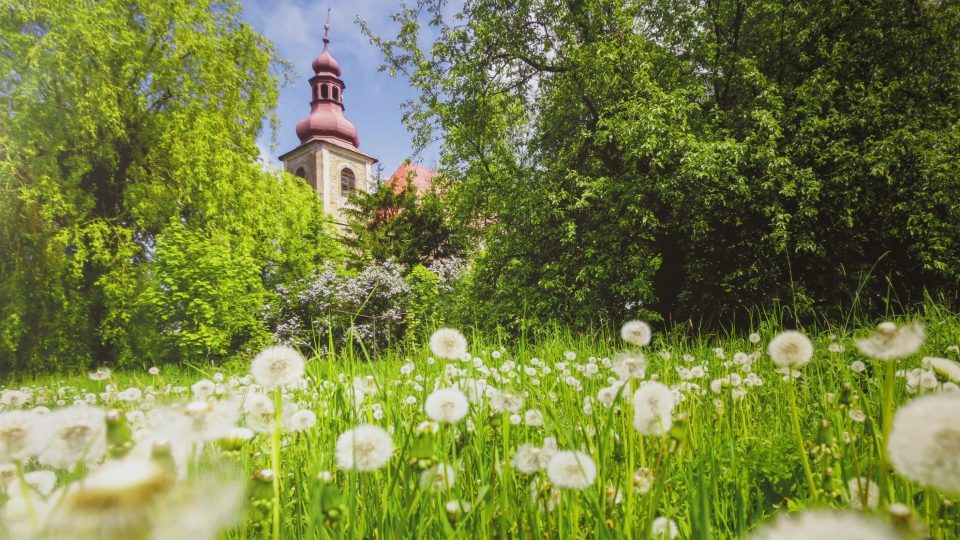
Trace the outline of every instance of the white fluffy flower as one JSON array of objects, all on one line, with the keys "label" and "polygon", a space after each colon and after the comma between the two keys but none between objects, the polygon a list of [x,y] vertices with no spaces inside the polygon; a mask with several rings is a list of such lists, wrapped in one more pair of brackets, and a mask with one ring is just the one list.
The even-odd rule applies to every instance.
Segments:
[{"label": "white fluffy flower", "polygon": [[652,332],[650,326],[645,322],[638,320],[633,320],[625,323],[621,329],[621,336],[623,340],[631,344],[639,346],[644,346],[649,344],[652,336]]},{"label": "white fluffy flower", "polygon": [[105,413],[97,408],[85,406],[75,406],[68,408],[56,410],[47,415],[44,423],[46,430],[42,449],[38,456],[38,462],[57,468],[70,468],[82,459],[88,464],[96,463],[106,452],[106,438]]},{"label": "white fluffy flower", "polygon": [[465,337],[460,331],[450,328],[442,328],[435,331],[432,335],[429,341],[429,345],[432,352],[436,357],[447,359],[457,359],[462,357],[467,351],[467,342]]},{"label": "white fluffy flower", "polygon": [[520,472],[527,474],[531,474],[547,467],[555,454],[557,453],[556,445],[553,439],[546,439],[542,448],[529,444],[525,444],[520,446],[511,461],[511,465]]},{"label": "white fluffy flower", "polygon": [[922,324],[918,323],[898,327],[894,322],[883,322],[878,325],[876,333],[870,337],[856,339],[855,343],[860,352],[871,358],[882,361],[892,361],[907,357],[917,352],[923,344],[925,334]]},{"label": "white fluffy flower", "polygon": [[611,370],[620,377],[621,381],[634,378],[641,379],[645,376],[646,362],[644,355],[638,352],[635,353],[625,352],[617,354],[612,365]]},{"label": "white fluffy flower", "polygon": [[381,468],[391,459],[394,451],[394,446],[392,438],[384,429],[374,425],[360,425],[341,434],[336,443],[335,452],[338,465],[344,469],[366,472]]},{"label": "white fluffy flower", "polygon": [[938,375],[950,381],[960,383],[960,364],[954,361],[947,359],[935,357],[924,357],[922,360],[922,365],[927,368],[932,369]]},{"label": "white fluffy flower", "polygon": [[585,489],[594,483],[597,472],[596,466],[592,458],[585,453],[578,451],[559,451],[552,458],[547,467],[547,473],[550,480],[556,487],[581,490]]},{"label": "white fluffy flower", "polygon": [[643,435],[659,435],[668,431],[672,426],[672,412],[675,404],[674,395],[670,388],[660,382],[650,382],[643,384],[633,395],[634,415],[634,428]]},{"label": "white fluffy flower", "polygon": [[673,540],[678,536],[679,532],[677,524],[672,520],[662,516],[655,519],[654,520],[651,527],[652,537],[657,540]]},{"label": "white fluffy flower", "polygon": [[504,413],[504,412],[515,413],[519,411],[523,406],[524,401],[522,397],[503,391],[499,391],[490,397],[490,406],[494,411]]},{"label": "white fluffy flower", "polygon": [[457,423],[465,417],[469,409],[469,403],[466,395],[460,389],[453,387],[449,387],[433,391],[426,399],[425,404],[425,411],[428,417],[437,422],[452,423]]},{"label": "white fluffy flower", "polygon": [[287,430],[295,432],[303,431],[312,427],[316,424],[316,415],[313,411],[306,409],[300,409],[286,416],[284,420],[284,426]]},{"label": "white fluffy flower", "polygon": [[530,409],[526,411],[524,418],[525,422],[528,426],[535,427],[542,426],[544,421],[543,414],[540,410],[536,409]]},{"label": "white fluffy flower", "polygon": [[305,362],[303,356],[296,350],[287,346],[272,346],[261,351],[253,360],[250,367],[250,372],[256,382],[266,388],[275,388],[296,385],[302,380],[305,369]]},{"label": "white fluffy flower", "polygon": [[850,507],[856,509],[876,509],[879,503],[879,486],[874,482],[868,478],[862,477],[856,477],[849,480],[847,484]]},{"label": "white fluffy flower", "polygon": [[8,463],[15,460],[24,461],[33,453],[36,430],[34,426],[38,419],[34,413],[16,410],[0,413],[0,463]]},{"label": "white fluffy flower", "polygon": [[960,408],[960,395],[940,393],[914,399],[897,410],[888,444],[889,456],[894,468],[904,476],[924,486],[937,488],[952,494],[960,494]]},{"label": "white fluffy flower", "polygon": [[892,527],[880,521],[867,518],[857,513],[847,513],[825,510],[811,510],[795,514],[783,514],[771,524],[762,527],[749,537],[749,540],[808,540],[814,538],[854,540],[897,540],[901,537]]},{"label": "white fluffy flower", "polygon": [[421,489],[427,489],[437,491],[445,491],[450,489],[455,485],[456,473],[453,467],[442,463],[438,463],[422,472],[419,484]]},{"label": "white fluffy flower", "polygon": [[773,338],[768,345],[768,352],[775,365],[781,368],[795,369],[804,365],[809,362],[813,354],[813,347],[812,343],[808,337],[801,333],[796,331],[784,331]]}]

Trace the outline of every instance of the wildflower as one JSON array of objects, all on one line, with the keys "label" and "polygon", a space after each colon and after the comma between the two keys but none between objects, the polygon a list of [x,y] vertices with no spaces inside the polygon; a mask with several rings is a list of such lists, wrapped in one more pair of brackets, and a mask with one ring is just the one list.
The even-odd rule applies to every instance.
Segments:
[{"label": "wildflower", "polygon": [[812,538],[832,538],[854,540],[896,540],[901,538],[895,529],[879,521],[864,517],[860,514],[838,512],[827,510],[811,510],[795,514],[783,514],[772,523],[760,528],[748,538],[752,540],[804,540]]},{"label": "wildflower", "polygon": [[105,367],[101,367],[93,371],[88,374],[89,379],[95,381],[103,381],[109,379],[112,373],[110,369]]},{"label": "wildflower", "polygon": [[445,503],[444,508],[448,515],[452,519],[458,519],[462,514],[469,513],[473,506],[468,502],[460,500],[450,500]]},{"label": "wildflower", "polygon": [[649,468],[643,467],[635,471],[632,478],[633,487],[636,493],[641,494],[646,494],[652,488],[655,477],[654,476]]},{"label": "wildflower", "polygon": [[155,366],[148,369],[148,373],[153,376],[156,376],[160,374],[160,369]]},{"label": "wildflower", "polygon": [[528,409],[525,414],[525,422],[528,426],[535,427],[542,426],[544,422],[543,414],[540,410],[536,409]]},{"label": "wildflower", "polygon": [[851,419],[859,423],[866,421],[866,416],[864,412],[858,409],[850,408],[849,415]]},{"label": "wildflower", "polygon": [[121,461],[110,461],[85,478],[75,490],[70,491],[65,504],[72,510],[81,510],[85,509],[96,510],[107,508],[113,509],[124,508],[136,509],[170,487],[170,478],[161,467],[151,460],[126,459]]},{"label": "wildflower", "polygon": [[34,426],[37,419],[34,413],[16,410],[0,413],[0,463],[8,463],[12,461],[24,461],[33,453],[36,430]]},{"label": "wildflower", "polygon": [[296,385],[302,380],[305,369],[305,362],[303,356],[293,348],[281,345],[269,347],[261,351],[253,360],[250,367],[250,372],[256,382],[267,389]]},{"label": "wildflower", "polygon": [[452,423],[457,423],[465,417],[469,410],[469,403],[466,395],[460,389],[453,387],[449,387],[436,390],[427,397],[425,403],[425,411],[428,417],[437,422]]},{"label": "wildflower", "polygon": [[948,359],[933,357],[925,357],[921,360],[923,366],[932,370],[941,377],[947,380],[960,383],[960,364],[954,361]]},{"label": "wildflower", "polygon": [[207,379],[201,379],[192,385],[191,388],[195,398],[199,400],[204,400],[213,394],[216,388],[216,384],[214,382]]},{"label": "wildflower", "polygon": [[522,407],[524,402],[523,398],[504,391],[500,391],[490,398],[490,405],[493,410],[501,413],[505,412],[514,413],[518,412]]},{"label": "wildflower", "polygon": [[876,509],[879,503],[879,486],[869,478],[859,477],[849,479],[847,485],[849,496],[850,507],[859,510],[866,509]]},{"label": "wildflower", "polygon": [[856,360],[850,364],[850,370],[856,373],[861,373],[865,372],[866,368],[866,364],[860,360]]},{"label": "wildflower", "polygon": [[443,463],[439,463],[422,472],[419,484],[421,489],[427,489],[437,491],[442,491],[451,489],[454,485],[456,476],[456,472],[452,466]]},{"label": "wildflower", "polygon": [[384,466],[392,457],[394,450],[393,438],[383,429],[374,425],[360,425],[341,434],[336,443],[336,458],[340,468],[364,472],[376,470]]},{"label": "wildflower", "polygon": [[621,380],[626,380],[634,378],[641,379],[645,376],[646,362],[644,355],[639,353],[633,353],[621,352],[615,358],[611,370],[619,376]]},{"label": "wildflower", "polygon": [[296,432],[303,431],[312,427],[316,424],[316,415],[313,411],[305,409],[300,409],[292,413],[285,419],[284,426],[290,431]]},{"label": "wildflower", "polygon": [[648,345],[651,341],[652,333],[650,326],[645,322],[637,320],[633,320],[625,323],[621,329],[621,336],[624,341],[633,345],[640,346]]},{"label": "wildflower", "polygon": [[106,452],[106,435],[105,414],[101,409],[85,406],[75,406],[54,411],[49,414],[47,420],[47,431],[44,438],[43,447],[38,456],[38,462],[56,468],[67,468],[82,460],[89,464],[96,463]]},{"label": "wildflower", "polygon": [[634,426],[636,430],[645,435],[659,435],[668,431],[672,426],[672,413],[674,406],[674,396],[670,388],[661,383],[655,382],[648,382],[640,387],[633,396],[634,414]]},{"label": "wildflower", "polygon": [[10,408],[18,408],[24,406],[31,398],[30,394],[26,392],[18,390],[4,390],[0,396],[0,404]]},{"label": "wildflower", "polygon": [[788,368],[792,370],[801,367],[810,361],[813,353],[813,346],[809,338],[800,332],[794,331],[786,331],[779,334],[772,339],[768,346],[768,352],[775,365],[781,368]]},{"label": "wildflower", "polygon": [[435,331],[430,338],[429,345],[432,352],[437,357],[445,359],[456,359],[464,356],[467,351],[467,342],[462,333],[455,329],[449,328],[442,328]]},{"label": "wildflower", "polygon": [[924,486],[937,488],[952,494],[960,494],[960,461],[956,460],[960,452],[960,396],[940,393],[917,398],[900,407],[893,418],[893,427],[888,444],[890,460],[895,469],[904,476]]},{"label": "wildflower", "polygon": [[892,361],[907,357],[917,352],[923,344],[925,335],[922,324],[916,322],[907,326],[898,326],[892,322],[883,322],[878,325],[876,333],[868,338],[860,338],[855,340],[857,347],[865,356],[882,361]]},{"label": "wildflower", "polygon": [[547,473],[550,480],[555,486],[561,488],[581,490],[585,489],[593,484],[597,473],[596,465],[590,456],[580,451],[559,451],[552,458],[547,467]]},{"label": "wildflower", "polygon": [[651,528],[653,538],[660,540],[673,540],[678,536],[679,532],[677,524],[672,520],[661,516],[654,519]]},{"label": "wildflower", "polygon": [[760,343],[761,339],[761,337],[759,333],[754,332],[750,334],[748,338],[751,343],[756,344]]},{"label": "wildflower", "polygon": [[376,380],[373,376],[367,375],[369,376],[359,376],[354,378],[352,383],[355,394],[366,396],[376,394],[377,388]]}]

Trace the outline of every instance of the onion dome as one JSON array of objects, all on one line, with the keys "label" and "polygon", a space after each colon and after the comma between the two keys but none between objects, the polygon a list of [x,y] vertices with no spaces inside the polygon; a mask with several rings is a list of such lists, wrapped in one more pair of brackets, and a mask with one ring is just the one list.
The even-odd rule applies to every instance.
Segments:
[{"label": "onion dome", "polygon": [[356,127],[344,117],[343,92],[345,84],[339,77],[341,73],[339,64],[329,52],[329,26],[325,24],[324,45],[323,53],[314,60],[312,67],[315,74],[309,81],[312,91],[311,112],[296,124],[296,132],[302,144],[315,140],[322,140],[359,149],[359,140]]}]

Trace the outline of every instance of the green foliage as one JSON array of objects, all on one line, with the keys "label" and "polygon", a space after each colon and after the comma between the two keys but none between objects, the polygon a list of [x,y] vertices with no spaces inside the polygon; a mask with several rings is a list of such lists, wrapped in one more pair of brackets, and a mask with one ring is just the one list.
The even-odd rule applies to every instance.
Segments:
[{"label": "green foliage", "polygon": [[409,181],[401,188],[386,184],[370,194],[356,189],[351,196],[352,207],[344,208],[348,221],[348,235],[345,242],[352,249],[354,257],[359,264],[378,263],[392,260],[410,267],[420,264],[429,264],[434,261],[462,255],[465,249],[465,231],[450,219],[444,198],[433,189],[419,195],[413,182]]},{"label": "green foliage", "polygon": [[[956,297],[960,263],[960,77],[960,4],[938,2],[844,1],[825,4],[725,1],[703,4],[686,0],[550,2],[483,0],[466,4],[460,21],[445,20],[442,0],[425,0],[397,15],[401,30],[393,40],[370,36],[385,54],[388,70],[406,75],[422,95],[408,105],[406,117],[422,144],[443,136],[445,173],[459,220],[482,225],[472,297],[493,320],[503,320],[527,307],[533,315],[578,323],[648,314],[650,308],[674,320],[701,319],[716,322],[761,305],[786,304],[795,318],[809,316],[818,308],[846,316],[853,302],[872,311],[891,298],[905,304],[923,301],[924,291]],[[418,48],[423,20],[440,35],[428,52]]]},{"label": "green foliage", "polygon": [[0,369],[67,369],[102,363],[142,363],[201,357],[215,359],[237,351],[266,333],[258,321],[258,307],[268,301],[276,284],[308,275],[319,262],[337,254],[316,196],[299,182],[267,172],[257,165],[255,139],[276,100],[278,62],[272,46],[239,20],[239,6],[233,2],[28,1],[5,6],[0,21],[0,106],[5,112],[0,133],[0,253]]}]

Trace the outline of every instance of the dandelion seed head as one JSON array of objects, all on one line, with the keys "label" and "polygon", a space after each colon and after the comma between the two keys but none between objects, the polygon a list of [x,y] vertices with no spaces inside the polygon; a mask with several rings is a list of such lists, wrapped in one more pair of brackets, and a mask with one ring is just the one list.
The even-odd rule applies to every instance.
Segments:
[{"label": "dandelion seed head", "polygon": [[673,540],[678,536],[679,532],[678,525],[672,520],[661,516],[654,519],[651,528],[652,536],[657,540]]},{"label": "dandelion seed head", "polygon": [[638,346],[645,346],[650,343],[652,336],[652,331],[649,325],[645,322],[637,320],[625,322],[621,328],[621,338],[628,343]]},{"label": "dandelion seed head", "polygon": [[373,425],[360,425],[341,434],[336,442],[335,453],[338,464],[341,468],[348,470],[355,470],[363,472],[373,471],[382,467],[393,457],[394,447],[392,437],[383,428]]},{"label": "dandelion seed head", "polygon": [[925,335],[923,325],[918,322],[903,326],[899,326],[891,322],[884,322],[879,324],[874,335],[864,338],[855,339],[856,346],[862,354],[879,361],[893,361],[913,355],[919,350],[923,343]]},{"label": "dandelion seed head", "polygon": [[303,357],[296,349],[281,345],[269,347],[261,351],[251,362],[250,372],[257,384],[269,389],[296,385],[300,383],[305,371],[305,362]]},{"label": "dandelion seed head", "polygon": [[921,362],[923,366],[934,371],[940,377],[946,380],[956,383],[960,383],[960,363],[947,359],[935,357],[924,357]]},{"label": "dandelion seed head", "polygon": [[588,454],[578,451],[558,451],[552,458],[547,467],[547,476],[556,487],[566,489],[584,490],[595,482],[597,471],[596,466],[593,460]]},{"label": "dandelion seed head", "polygon": [[768,346],[768,352],[775,365],[781,368],[795,369],[801,367],[810,361],[813,354],[813,345],[809,338],[800,332],[789,330],[781,333],[774,337],[770,342]]},{"label": "dandelion seed head", "polygon": [[467,342],[465,337],[460,331],[450,328],[440,328],[431,335],[429,342],[429,346],[433,355],[440,358],[447,359],[457,359],[467,355]]},{"label": "dandelion seed head", "polygon": [[460,389],[453,387],[449,387],[433,391],[426,399],[424,408],[428,417],[437,422],[450,423],[457,423],[465,417],[469,410],[469,402],[467,396]]},{"label": "dandelion seed head", "polygon": [[634,412],[634,428],[643,435],[659,435],[668,431],[672,426],[672,413],[675,403],[674,394],[670,388],[660,382],[646,382],[634,394],[633,398]]},{"label": "dandelion seed head", "polygon": [[807,540],[813,538],[825,538],[851,540],[897,540],[901,537],[892,527],[880,521],[871,519],[858,513],[845,513],[827,510],[811,510],[795,514],[784,514],[769,524],[761,527],[747,539],[752,540]]},{"label": "dandelion seed head", "polygon": [[960,448],[960,396],[953,394],[938,393],[916,398],[899,408],[894,416],[893,425],[888,444],[888,449],[891,462],[899,473],[923,486],[936,488],[951,494],[960,494]]},{"label": "dandelion seed head", "polygon": [[879,503],[879,486],[869,478],[861,477],[851,478],[847,483],[848,495],[850,507],[858,510],[867,509],[871,510],[876,509]]}]

